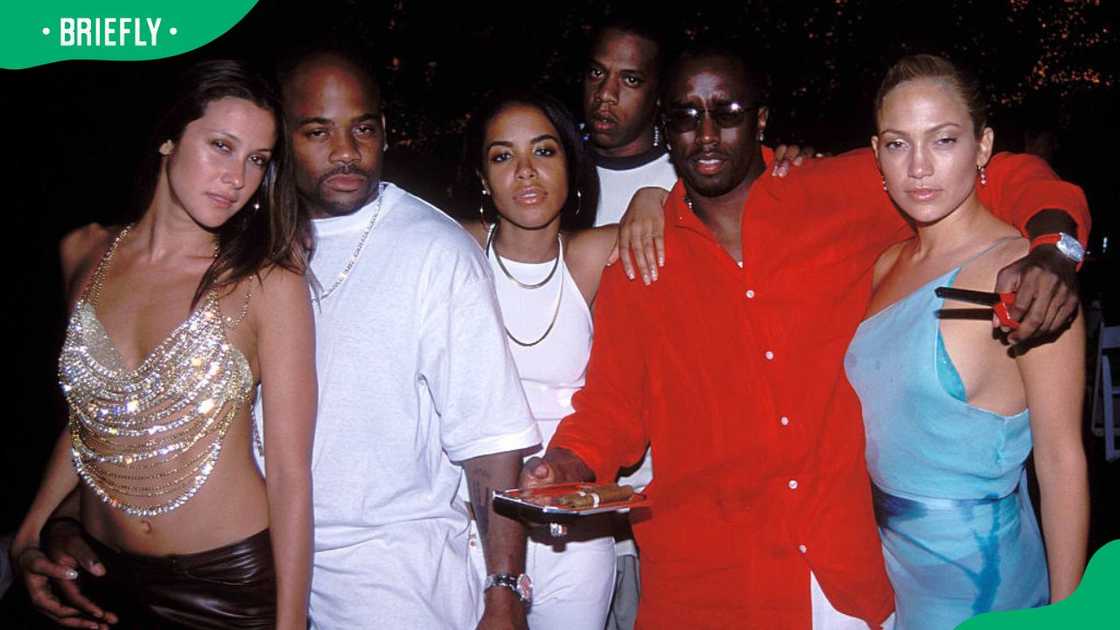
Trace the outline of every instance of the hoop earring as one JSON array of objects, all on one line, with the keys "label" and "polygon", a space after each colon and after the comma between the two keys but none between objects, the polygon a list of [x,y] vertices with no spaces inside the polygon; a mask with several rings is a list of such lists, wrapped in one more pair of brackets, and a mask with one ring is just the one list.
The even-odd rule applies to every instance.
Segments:
[{"label": "hoop earring", "polygon": [[577,209],[573,216],[578,216],[582,209],[582,195],[581,190],[577,188]]},{"label": "hoop earring", "polygon": [[487,190],[484,187],[482,190],[482,197],[480,201],[479,211],[480,221],[485,224],[486,223],[484,209],[485,199],[489,194]]},{"label": "hoop earring", "polygon": [[985,166],[981,165],[977,165],[977,170],[979,177],[979,183],[982,185],[987,185],[988,181],[987,179]]}]

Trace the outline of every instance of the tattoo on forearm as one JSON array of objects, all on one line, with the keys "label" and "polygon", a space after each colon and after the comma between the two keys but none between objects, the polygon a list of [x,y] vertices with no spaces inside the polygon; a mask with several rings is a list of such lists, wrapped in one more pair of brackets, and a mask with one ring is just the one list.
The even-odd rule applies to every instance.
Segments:
[{"label": "tattoo on forearm", "polygon": [[478,480],[473,480],[471,484],[472,501],[474,502],[474,514],[482,540],[486,541],[489,530],[489,524],[490,498],[493,490],[487,485]]}]

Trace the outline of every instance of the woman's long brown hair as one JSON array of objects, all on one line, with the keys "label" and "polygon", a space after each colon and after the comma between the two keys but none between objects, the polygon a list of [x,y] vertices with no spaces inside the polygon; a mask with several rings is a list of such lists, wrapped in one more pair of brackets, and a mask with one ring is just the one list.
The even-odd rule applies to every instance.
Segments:
[{"label": "woman's long brown hair", "polygon": [[[273,85],[243,62],[235,60],[212,60],[194,64],[182,76],[176,93],[156,127],[153,137],[155,147],[169,139],[177,143],[189,123],[202,117],[209,103],[222,98],[231,97],[243,99],[271,112],[275,119],[277,139],[266,171],[259,188],[242,209],[215,231],[218,247],[216,258],[203,275],[192,299],[192,308],[208,291],[234,287],[244,279],[273,267],[279,267],[303,274],[310,260],[312,243],[309,218],[300,210],[291,170],[292,160],[279,99]],[[162,162],[153,158],[140,198],[145,208],[151,203]]]}]

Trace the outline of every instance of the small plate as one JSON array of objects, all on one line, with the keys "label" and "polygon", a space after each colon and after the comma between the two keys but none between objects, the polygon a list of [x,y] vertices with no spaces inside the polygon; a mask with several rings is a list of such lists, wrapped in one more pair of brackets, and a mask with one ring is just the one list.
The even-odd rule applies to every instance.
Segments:
[{"label": "small plate", "polygon": [[619,484],[571,483],[563,483],[535,487],[528,490],[514,489],[494,492],[495,509],[504,507],[517,513],[527,520],[539,522],[569,522],[577,517],[613,512],[626,512],[633,508],[648,506],[650,502],[646,494],[635,492],[626,499],[600,502],[592,506],[576,508],[557,505],[553,503],[560,497],[582,493],[589,495],[600,492],[613,493],[619,489]]}]

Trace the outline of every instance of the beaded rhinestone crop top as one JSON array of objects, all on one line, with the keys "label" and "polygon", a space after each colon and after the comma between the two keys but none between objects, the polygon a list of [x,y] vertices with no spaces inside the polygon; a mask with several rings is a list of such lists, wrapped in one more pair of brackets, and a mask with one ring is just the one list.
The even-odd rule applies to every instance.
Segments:
[{"label": "beaded rhinestone crop top", "polygon": [[69,429],[72,440],[72,460],[78,474],[104,502],[134,517],[150,517],[173,511],[191,499],[207,481],[220,455],[223,439],[236,415],[249,399],[254,383],[251,369],[243,354],[230,343],[225,332],[239,323],[248,308],[247,298],[238,319],[222,317],[217,294],[211,290],[182,322],[133,369],[128,369],[94,311],[111,257],[128,232],[127,226],[117,237],[100,262],[91,283],[74,308],[60,357],[59,380],[69,406]]}]

